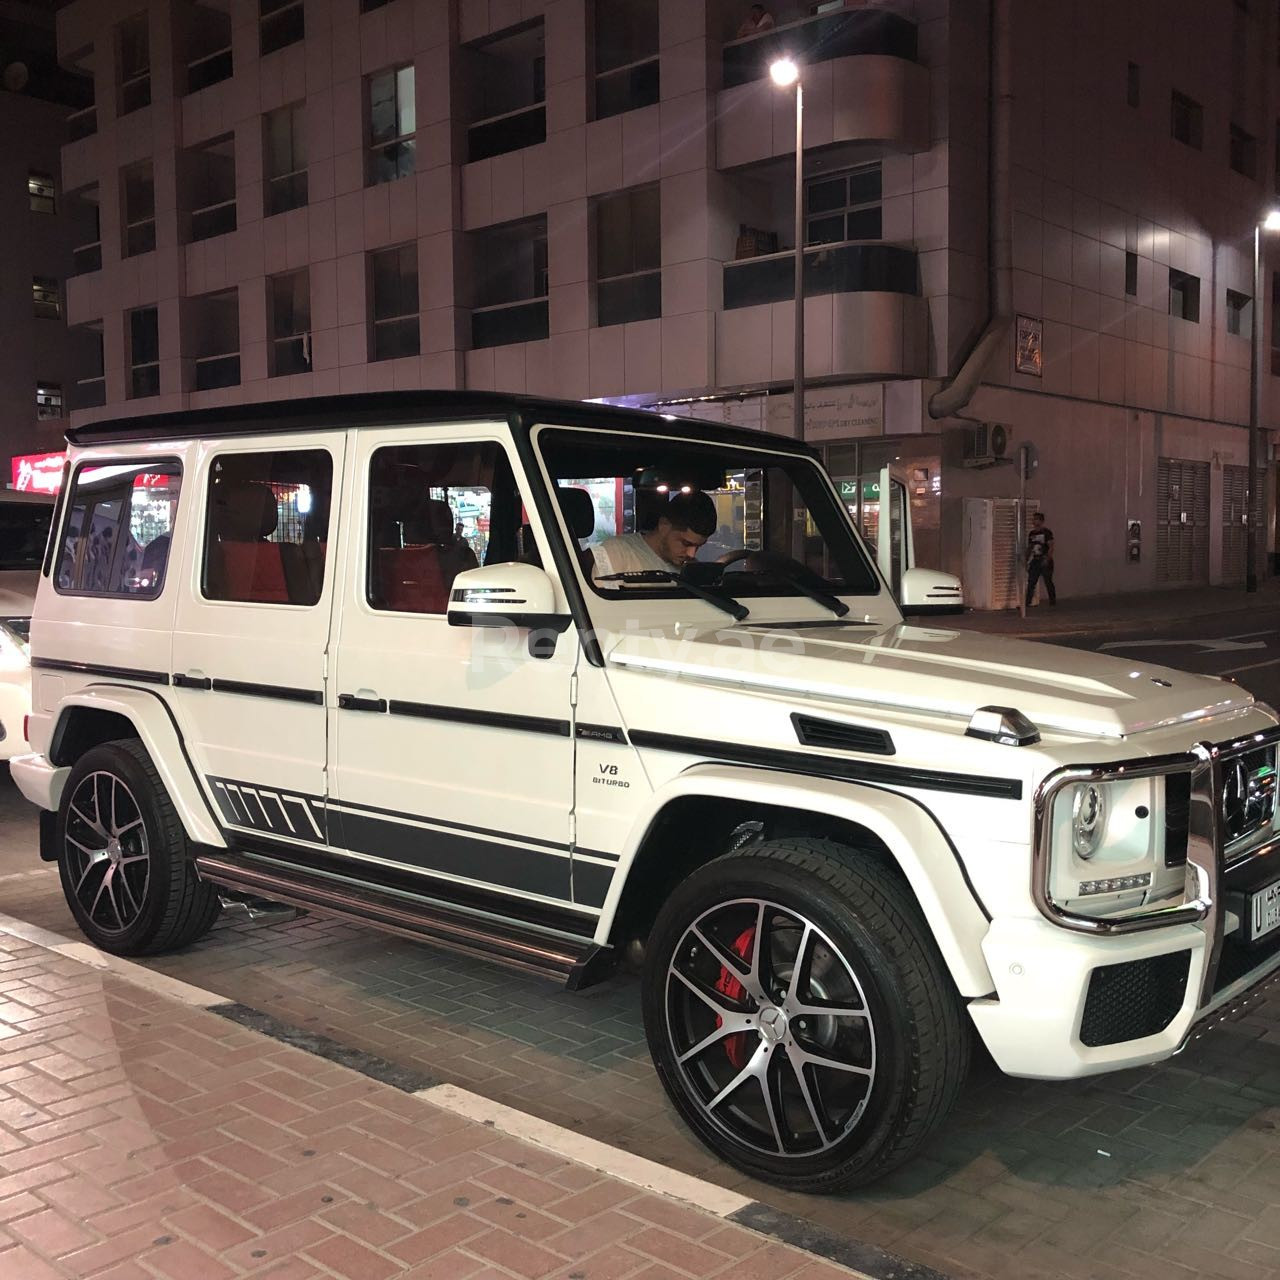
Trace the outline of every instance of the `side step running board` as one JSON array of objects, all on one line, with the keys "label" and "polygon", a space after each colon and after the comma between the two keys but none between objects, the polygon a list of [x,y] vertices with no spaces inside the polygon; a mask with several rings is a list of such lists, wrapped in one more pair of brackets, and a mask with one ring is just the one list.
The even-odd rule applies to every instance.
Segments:
[{"label": "side step running board", "polygon": [[428,900],[384,892],[374,887],[309,874],[292,867],[284,874],[266,861],[224,850],[198,855],[194,863],[202,879],[226,889],[245,892],[310,911],[366,923],[397,934],[562,981],[571,991],[598,981],[611,967],[612,950],[589,941],[525,930],[506,922],[490,921]]}]

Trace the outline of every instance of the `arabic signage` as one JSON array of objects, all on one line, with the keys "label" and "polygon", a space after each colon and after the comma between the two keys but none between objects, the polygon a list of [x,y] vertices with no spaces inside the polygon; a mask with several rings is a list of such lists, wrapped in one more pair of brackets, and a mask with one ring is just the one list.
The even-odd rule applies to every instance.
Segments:
[{"label": "arabic signage", "polygon": [[12,488],[18,490],[54,494],[59,491],[66,454],[60,451],[39,454],[15,456],[11,459],[12,477]]}]

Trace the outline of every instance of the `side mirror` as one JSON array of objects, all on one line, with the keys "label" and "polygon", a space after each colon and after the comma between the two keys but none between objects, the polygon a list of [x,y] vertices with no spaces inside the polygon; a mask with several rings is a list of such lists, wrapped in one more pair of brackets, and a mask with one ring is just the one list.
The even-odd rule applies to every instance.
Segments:
[{"label": "side mirror", "polygon": [[900,591],[900,610],[905,617],[931,615],[959,614],[964,612],[965,606],[961,581],[955,575],[918,567],[907,570],[902,576]]},{"label": "side mirror", "polygon": [[518,563],[505,563],[485,566],[459,573],[454,580],[447,609],[448,625],[528,629],[530,657],[547,659],[554,653],[557,636],[569,628],[571,617],[556,612],[554,584],[548,574],[537,566]]}]

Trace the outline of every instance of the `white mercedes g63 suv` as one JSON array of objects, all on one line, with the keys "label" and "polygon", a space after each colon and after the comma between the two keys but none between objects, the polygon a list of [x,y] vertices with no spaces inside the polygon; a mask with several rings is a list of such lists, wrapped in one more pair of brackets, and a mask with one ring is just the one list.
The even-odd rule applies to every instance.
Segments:
[{"label": "white mercedes g63 suv", "polygon": [[139,417],[77,428],[34,613],[32,751],[11,765],[19,786],[41,809],[41,856],[57,861],[70,911],[96,946],[139,955],[188,944],[209,929],[228,890],[329,912],[585,985],[607,974],[616,955],[643,953],[642,1010],[657,1071],[676,1108],[702,1140],[743,1171],[798,1190],[832,1190],[871,1181],[918,1149],[962,1088],[974,1034],[1012,1075],[1067,1079],[1170,1057],[1198,1024],[1280,969],[1280,841],[1276,828],[1277,715],[1232,683],[1100,655],[973,634],[902,616],[829,478],[803,444],[659,415],[482,394],[391,393]]}]

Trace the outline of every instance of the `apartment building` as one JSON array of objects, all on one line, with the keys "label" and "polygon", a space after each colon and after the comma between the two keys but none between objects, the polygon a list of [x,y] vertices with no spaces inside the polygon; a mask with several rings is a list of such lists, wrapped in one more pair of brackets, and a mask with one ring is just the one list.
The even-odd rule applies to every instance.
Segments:
[{"label": "apartment building", "polygon": [[[1260,0],[1064,0],[1050,7],[993,0],[771,3],[769,29],[747,30],[748,4],[727,0],[76,0],[57,13],[62,66],[92,77],[96,106],[73,116],[59,198],[101,217],[66,296],[72,330],[102,344],[101,375],[72,400],[74,419],[253,400],[414,386],[486,388],[620,401],[792,432],[795,97],[767,73],[782,53],[800,60],[804,87],[806,436],[824,450],[863,518],[877,515],[881,466],[901,467],[911,492],[919,560],[978,577],[1010,573],[1018,456],[1029,445],[1026,495],[1043,506],[1056,533],[1060,589],[1077,594],[1242,577],[1254,227],[1274,195],[1276,14]],[[1277,400],[1279,355],[1262,369],[1265,425]],[[997,532],[975,553],[983,519]]]}]

